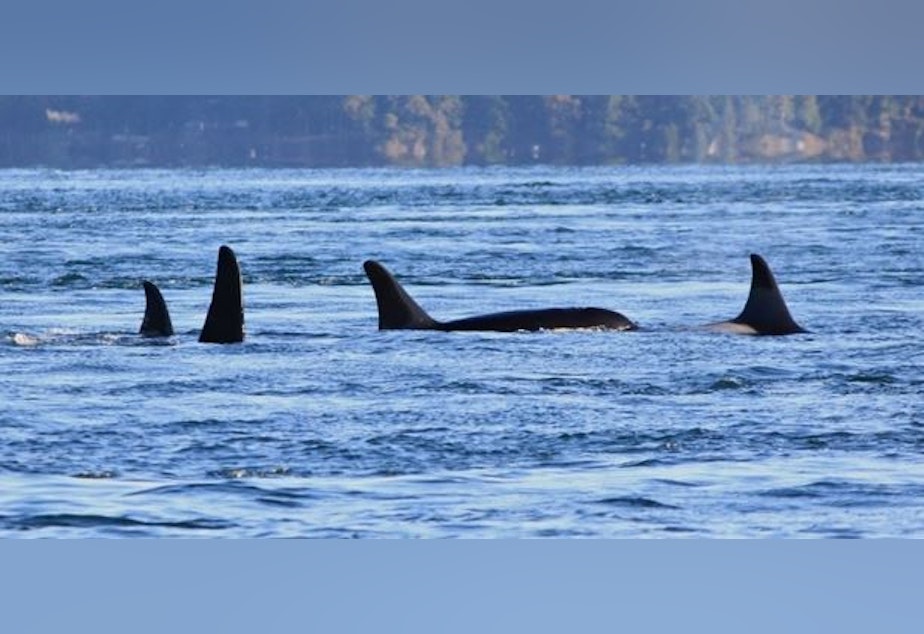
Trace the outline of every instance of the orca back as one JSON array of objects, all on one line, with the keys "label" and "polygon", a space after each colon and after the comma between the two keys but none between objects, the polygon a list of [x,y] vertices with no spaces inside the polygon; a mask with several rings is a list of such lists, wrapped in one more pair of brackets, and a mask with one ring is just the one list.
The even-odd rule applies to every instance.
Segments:
[{"label": "orca back", "polygon": [[378,309],[380,330],[393,329],[425,329],[445,331],[493,331],[502,332],[591,328],[622,330],[632,330],[638,328],[635,324],[620,313],[597,308],[557,308],[510,311],[477,316],[450,321],[442,322],[433,319],[414,300],[383,265],[373,260],[364,262],[364,269],[374,288]]},{"label": "orca back", "polygon": [[441,323],[437,328],[447,331],[493,331],[504,332],[572,329],[635,330],[637,325],[620,313],[600,308],[555,308],[509,311],[477,316]]}]

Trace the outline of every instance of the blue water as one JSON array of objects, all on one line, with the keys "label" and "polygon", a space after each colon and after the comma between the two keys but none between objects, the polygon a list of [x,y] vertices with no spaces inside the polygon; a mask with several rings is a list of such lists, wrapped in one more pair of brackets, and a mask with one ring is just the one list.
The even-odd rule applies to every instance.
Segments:
[{"label": "blue water", "polygon": [[[924,536],[924,255],[924,165],[801,165],[776,167],[510,168],[439,170],[198,170],[0,171],[0,534],[9,537],[919,537]],[[367,257],[383,261],[435,318],[446,319],[499,310],[552,306],[596,306],[621,311],[643,327],[639,332],[449,333],[377,330],[375,299],[360,265]],[[704,332],[689,327],[735,317],[748,294],[751,251],[768,259],[795,319],[811,334],[760,338]],[[232,245],[243,268],[247,338],[240,346],[196,343],[209,302],[218,246]],[[141,340],[136,334],[144,309],[143,278],[161,286],[178,334],[166,341]]]}]

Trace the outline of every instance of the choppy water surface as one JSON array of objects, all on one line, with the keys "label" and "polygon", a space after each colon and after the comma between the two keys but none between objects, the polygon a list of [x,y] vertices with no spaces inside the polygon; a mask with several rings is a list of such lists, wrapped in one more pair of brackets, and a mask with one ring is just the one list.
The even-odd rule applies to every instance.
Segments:
[{"label": "choppy water surface", "polygon": [[[924,537],[924,346],[923,167],[908,165],[566,169],[251,171],[1,171],[0,181],[0,535],[31,537],[137,536],[472,537]],[[368,257],[385,262],[430,314],[445,319],[504,309],[587,305],[620,310],[645,328],[638,332],[454,333],[377,331],[375,300],[360,264]],[[767,257],[795,317],[811,334],[774,338],[737,337],[686,328],[736,316],[748,294],[750,251]],[[202,345],[195,340],[208,306],[218,245],[234,247],[244,272],[248,340],[239,346]],[[141,341],[136,335],[144,308],[143,278],[162,287],[178,334],[167,341]]]}]

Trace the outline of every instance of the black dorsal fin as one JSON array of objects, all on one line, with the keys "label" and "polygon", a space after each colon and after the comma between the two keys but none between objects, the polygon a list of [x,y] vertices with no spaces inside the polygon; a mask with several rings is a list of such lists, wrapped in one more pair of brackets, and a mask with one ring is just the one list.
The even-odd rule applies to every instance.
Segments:
[{"label": "black dorsal fin", "polygon": [[244,320],[241,273],[235,254],[229,246],[220,246],[212,299],[204,325],[199,338],[199,342],[212,343],[234,343],[244,341]]},{"label": "black dorsal fin", "polygon": [[759,334],[778,335],[808,332],[795,322],[791,316],[773,275],[767,263],[760,255],[751,254],[752,278],[749,296],[741,313],[730,322],[750,326]]},{"label": "black dorsal fin", "polygon": [[374,260],[368,260],[362,265],[373,287],[378,307],[379,323],[379,330],[394,329],[432,329],[437,327],[438,323],[429,316],[411,297],[384,266]]},{"label": "black dorsal fin", "polygon": [[174,332],[168,309],[161,293],[157,286],[146,279],[143,283],[146,299],[146,307],[139,334],[146,337],[161,337],[172,336]]}]

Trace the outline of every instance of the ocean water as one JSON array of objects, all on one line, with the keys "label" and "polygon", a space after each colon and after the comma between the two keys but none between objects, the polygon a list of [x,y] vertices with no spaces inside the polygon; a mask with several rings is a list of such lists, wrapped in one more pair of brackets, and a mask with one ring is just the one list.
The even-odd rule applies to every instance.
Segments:
[{"label": "ocean water", "polygon": [[[351,537],[361,538],[654,537],[924,537],[924,166],[920,165],[796,165],[415,170],[5,170],[0,179],[0,537]],[[553,306],[595,306],[621,311],[643,327],[637,332],[448,333],[377,330],[376,304],[361,263],[370,257],[383,262],[435,318],[448,319],[501,310]],[[751,252],[766,257],[794,316],[811,333],[784,337],[748,337],[706,332],[691,327],[737,316],[748,294]],[[218,247],[233,246],[243,269],[247,340],[237,345],[201,345],[196,340],[209,304]],[[144,309],[143,278],[160,285],[178,333],[165,341],[136,336]]]}]

